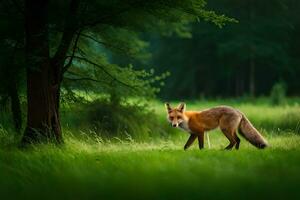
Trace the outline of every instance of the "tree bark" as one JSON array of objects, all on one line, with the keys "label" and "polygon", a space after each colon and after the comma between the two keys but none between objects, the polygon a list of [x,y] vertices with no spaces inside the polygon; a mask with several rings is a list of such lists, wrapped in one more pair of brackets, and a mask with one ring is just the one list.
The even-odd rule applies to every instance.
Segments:
[{"label": "tree bark", "polygon": [[[250,67],[249,74],[249,89],[250,97],[254,97],[255,95],[255,48],[254,44],[252,44],[250,45],[249,62],[249,69]],[[253,2],[249,1],[249,23],[250,31],[253,31],[253,27],[254,21],[255,11],[253,7]]]},{"label": "tree bark", "polygon": [[[53,73],[52,81],[55,85],[57,89],[54,95],[55,97],[55,102],[57,110],[59,110],[60,102],[60,90],[61,84],[63,77],[63,69],[67,53],[69,49],[72,42],[74,36],[78,27],[78,22],[77,15],[79,7],[80,0],[71,0],[69,10],[66,17],[64,31],[61,39],[60,44],[55,54],[51,60],[51,62]],[[76,42],[75,42],[74,46],[74,51],[76,50],[76,46],[79,38],[79,34]],[[57,115],[58,121],[59,119],[59,111]]]},{"label": "tree bark", "polygon": [[21,131],[22,125],[22,115],[20,101],[18,93],[16,81],[14,80],[8,92],[11,100],[11,110],[15,127],[15,129],[19,132]]},{"label": "tree bark", "polygon": [[253,57],[251,57],[250,60],[250,65],[249,80],[249,86],[250,96],[253,97],[255,96],[255,62]]},{"label": "tree bark", "polygon": [[61,129],[59,112],[60,94],[60,90],[63,74],[62,70],[66,57],[68,51],[78,26],[77,14],[80,0],[70,0],[70,8],[68,12],[66,12],[65,27],[60,44],[53,58],[50,58],[49,53],[48,24],[48,8],[49,0],[26,0],[25,7],[25,14],[26,52],[27,74],[27,100],[28,104],[27,117],[27,124],[22,141],[23,144],[44,141],[54,141],[61,144],[63,142]]},{"label": "tree bark", "polygon": [[53,83],[54,77],[56,75],[51,67],[49,55],[48,23],[48,0],[26,0],[25,5],[25,28],[26,50],[27,78],[27,125],[22,140],[22,144],[53,140],[58,143],[62,143],[62,137],[58,113],[58,108],[56,105],[57,95],[59,88],[57,84]]}]

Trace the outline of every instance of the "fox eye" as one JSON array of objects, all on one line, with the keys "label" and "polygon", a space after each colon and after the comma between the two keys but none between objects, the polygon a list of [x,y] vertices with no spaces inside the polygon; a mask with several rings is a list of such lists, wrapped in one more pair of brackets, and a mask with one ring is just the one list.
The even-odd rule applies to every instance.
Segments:
[{"label": "fox eye", "polygon": [[170,120],[173,120],[174,118],[175,117],[170,117]]},{"label": "fox eye", "polygon": [[176,117],[179,119],[181,119],[181,116]]}]

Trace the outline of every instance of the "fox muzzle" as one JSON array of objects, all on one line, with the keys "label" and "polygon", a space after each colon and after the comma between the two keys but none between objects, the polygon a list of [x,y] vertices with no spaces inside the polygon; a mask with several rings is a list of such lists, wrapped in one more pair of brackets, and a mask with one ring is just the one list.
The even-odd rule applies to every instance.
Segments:
[{"label": "fox muzzle", "polygon": [[172,123],[172,127],[178,127],[179,124],[177,123]]}]

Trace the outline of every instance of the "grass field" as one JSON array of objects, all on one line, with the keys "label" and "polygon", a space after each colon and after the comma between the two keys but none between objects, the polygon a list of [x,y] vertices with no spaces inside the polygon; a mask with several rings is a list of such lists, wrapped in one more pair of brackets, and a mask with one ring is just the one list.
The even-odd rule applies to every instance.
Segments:
[{"label": "grass field", "polygon": [[[299,185],[300,181],[300,138],[298,129],[300,105],[296,104],[275,107],[262,103],[258,104],[250,103],[228,102],[223,103],[237,107],[247,114],[257,127],[263,132],[271,146],[265,150],[258,150],[242,139],[240,150],[226,151],[222,150],[228,143],[224,136],[217,130],[210,132],[210,138],[213,148],[200,151],[195,143],[188,151],[183,151],[183,146],[187,139],[188,135],[182,132],[172,130],[170,137],[152,137],[142,140],[112,138],[108,140],[82,133],[78,134],[65,130],[65,145],[61,147],[46,145],[36,145],[25,150],[19,149],[13,144],[16,138],[8,131],[0,128],[0,181],[1,199],[15,198],[30,199],[80,199],[84,198],[93,199],[211,199],[296,199],[300,197]],[[221,102],[188,102],[188,108],[199,109],[212,106]],[[164,107],[158,102],[151,104],[157,112],[163,126],[166,126]]]}]

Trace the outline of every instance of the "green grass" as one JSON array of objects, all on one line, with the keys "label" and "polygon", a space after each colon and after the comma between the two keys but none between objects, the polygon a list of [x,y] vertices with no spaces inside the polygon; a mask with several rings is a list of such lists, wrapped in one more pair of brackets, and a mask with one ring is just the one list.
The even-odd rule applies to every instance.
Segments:
[{"label": "green grass", "polygon": [[183,146],[189,136],[185,133],[168,127],[165,117],[164,105],[160,102],[155,102],[151,105],[157,113],[165,131],[169,133],[168,137],[148,137],[143,140],[135,140],[135,138],[120,139],[116,137],[109,140],[80,131],[75,132],[65,131],[65,145],[61,147],[49,145],[36,145],[24,150],[15,147],[16,139],[12,133],[4,128],[0,128],[0,193],[1,199],[84,199],[225,199],[296,199],[300,198],[299,184],[300,180],[300,136],[294,127],[299,121],[298,115],[299,105],[293,103],[285,106],[273,107],[262,101],[258,104],[252,103],[227,102],[215,101],[205,102],[187,102],[188,109],[201,109],[220,104],[232,105],[243,111],[264,134],[271,146],[264,150],[258,150],[242,139],[240,150],[224,151],[223,148],[229,143],[218,129],[210,132],[211,148],[200,151],[196,143],[187,151],[183,151]]},{"label": "green grass", "polygon": [[84,142],[71,137],[67,137],[66,145],[61,148],[46,145],[36,146],[26,150],[8,149],[0,151],[0,185],[2,197],[19,198],[25,197],[30,198],[58,199],[87,198],[139,199],[143,198],[150,199],[198,199],[202,198],[223,199],[229,198],[238,199],[295,198],[300,197],[298,186],[300,179],[299,169],[300,165],[300,137],[296,135],[276,136],[268,138],[272,146],[265,150],[258,150],[243,141],[240,151],[226,151],[220,150],[228,143],[217,133],[212,133],[211,140],[213,145],[212,149],[198,150],[195,144],[189,151],[183,151],[182,147],[185,141],[185,137],[179,138],[175,141],[163,140],[140,143],[129,141],[106,141],[105,143],[89,141]]}]

